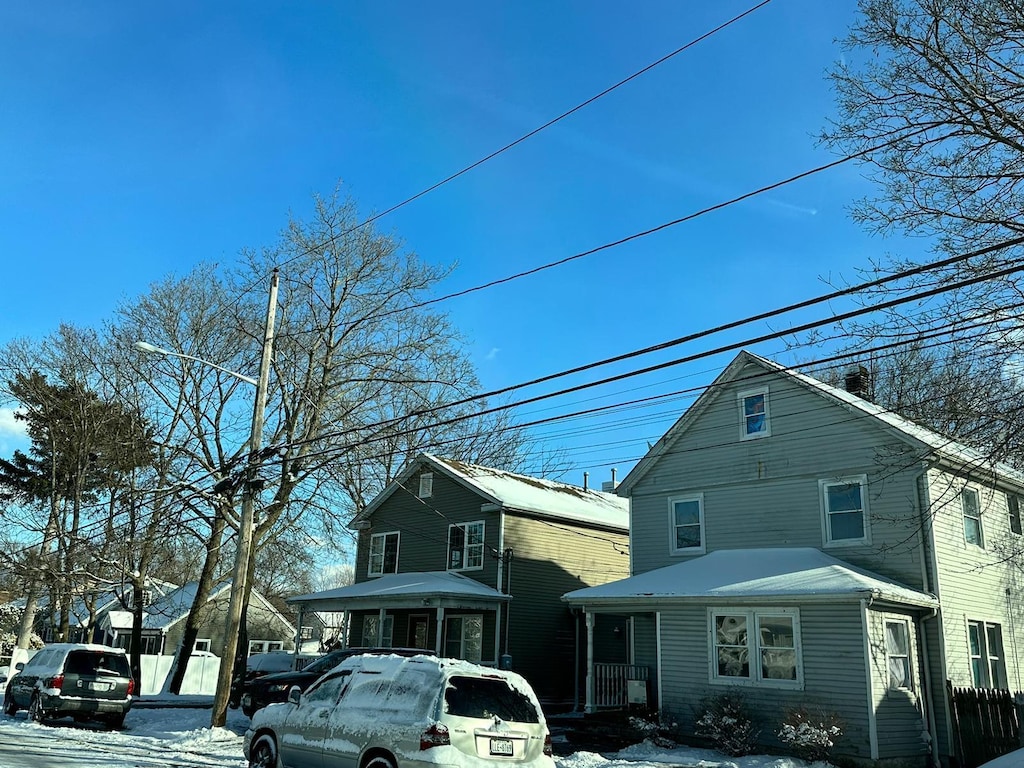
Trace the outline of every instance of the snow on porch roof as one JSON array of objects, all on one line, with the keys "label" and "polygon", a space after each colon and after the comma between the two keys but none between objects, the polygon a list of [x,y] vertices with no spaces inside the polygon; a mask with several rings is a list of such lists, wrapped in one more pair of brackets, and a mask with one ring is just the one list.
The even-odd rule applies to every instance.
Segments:
[{"label": "snow on porch roof", "polygon": [[765,548],[721,550],[690,560],[603,585],[576,590],[563,596],[563,600],[575,604],[618,603],[631,600],[683,599],[691,601],[717,599],[803,598],[870,597],[888,602],[936,608],[939,602],[935,597],[840,560],[813,548]]},{"label": "snow on porch roof", "polygon": [[292,597],[285,600],[290,604],[305,604],[316,610],[331,610],[327,608],[321,608],[319,604],[376,601],[385,602],[413,598],[463,598],[497,600],[508,600],[509,596],[481,583],[460,574],[440,571],[436,572],[418,572],[390,574],[348,586],[325,591]]}]

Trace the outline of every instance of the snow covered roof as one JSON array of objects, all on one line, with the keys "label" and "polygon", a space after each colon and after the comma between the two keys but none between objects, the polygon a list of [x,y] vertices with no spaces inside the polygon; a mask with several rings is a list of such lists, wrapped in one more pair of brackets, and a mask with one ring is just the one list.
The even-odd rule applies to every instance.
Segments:
[{"label": "snow covered roof", "polygon": [[[184,585],[155,600],[146,607],[143,619],[143,629],[159,629],[164,630],[188,615],[195,598],[199,583],[194,581]],[[214,586],[211,591],[210,600],[214,599],[231,587],[231,580],[225,580]]]},{"label": "snow covered roof", "polygon": [[815,548],[718,549],[706,555],[616,581],[567,593],[562,600],[581,605],[612,602],[656,600],[684,600],[705,602],[709,600],[813,599],[868,598],[894,603],[927,607],[938,607],[937,598],[831,556]]},{"label": "snow covered roof", "polygon": [[440,571],[436,572],[417,572],[390,574],[349,586],[288,598],[287,603],[295,605],[304,605],[318,611],[345,610],[361,607],[378,607],[385,602],[392,607],[397,607],[401,604],[412,606],[424,606],[427,600],[436,600],[448,607],[458,604],[469,607],[509,600],[509,596],[475,580],[458,573]]},{"label": "snow covered roof", "polygon": [[993,462],[987,454],[920,425],[886,408],[746,350],[740,352],[715,380],[622,481],[618,491],[625,495],[651,467],[657,457],[666,452],[674,441],[717,395],[723,384],[737,378],[746,364],[753,363],[784,376],[851,411],[870,417],[891,432],[919,447],[929,450],[937,457],[959,468],[969,468],[974,471],[986,470],[1024,489],[1024,474],[1001,462]]},{"label": "snow covered roof", "polygon": [[613,494],[476,465],[423,453],[408,464],[401,474],[358,515],[353,522],[366,518],[415,473],[421,465],[444,474],[485,498],[489,502],[506,508],[544,517],[577,522],[623,532],[628,530],[628,501]]}]

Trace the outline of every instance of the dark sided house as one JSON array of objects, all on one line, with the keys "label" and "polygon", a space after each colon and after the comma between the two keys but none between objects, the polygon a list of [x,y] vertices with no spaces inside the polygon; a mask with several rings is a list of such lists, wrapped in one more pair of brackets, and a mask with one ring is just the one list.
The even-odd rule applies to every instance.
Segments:
[{"label": "dark sided house", "polygon": [[[570,705],[579,694],[573,669],[582,662],[577,641],[583,623],[560,598],[567,591],[614,580],[628,574],[627,500],[608,493],[421,454],[349,524],[358,534],[354,585],[288,599],[300,611],[346,611],[348,646],[416,647],[488,665],[506,665],[526,676],[545,702]],[[610,662],[625,662],[624,622],[611,616],[594,631],[596,655]]]},{"label": "dark sided house", "polygon": [[[590,617],[612,615],[629,618],[630,662],[649,671],[652,701],[686,738],[694,737],[703,698],[740,691],[757,717],[765,747],[780,748],[774,737],[787,710],[802,707],[838,714],[844,730],[833,753],[856,765],[978,764],[960,754],[948,686],[1021,691],[1024,674],[1024,618],[1021,509],[1024,475],[974,449],[933,432],[869,401],[863,370],[852,371],[843,390],[748,352],[742,351],[625,478],[617,491],[630,501],[631,577],[571,592],[564,599]],[[599,658],[588,661],[587,707],[602,708]]]}]

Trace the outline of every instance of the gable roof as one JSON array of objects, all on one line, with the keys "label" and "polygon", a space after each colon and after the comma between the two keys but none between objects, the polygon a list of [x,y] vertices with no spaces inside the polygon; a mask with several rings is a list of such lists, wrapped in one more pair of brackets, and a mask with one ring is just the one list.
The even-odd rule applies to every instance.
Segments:
[{"label": "gable roof", "polygon": [[402,488],[421,466],[438,473],[443,474],[482,497],[487,503],[536,516],[578,523],[623,532],[628,531],[628,501],[613,494],[476,465],[423,453],[406,465],[401,474],[358,515],[351,521],[350,526],[369,517],[391,495]]},{"label": "gable roof", "polygon": [[706,555],[616,581],[567,593],[562,599],[569,603],[586,604],[649,600],[682,600],[694,602],[790,598],[794,601],[852,599],[874,599],[890,603],[924,607],[936,607],[940,604],[934,596],[906,586],[880,575],[845,562],[814,548],[764,548],[752,549],[717,550]]},{"label": "gable roof", "polygon": [[984,452],[940,434],[877,404],[773,361],[744,350],[740,352],[622,481],[617,490],[624,495],[649,471],[656,461],[717,398],[726,384],[744,379],[740,376],[748,364],[758,365],[767,372],[782,376],[851,412],[870,419],[893,435],[924,452],[923,461],[929,454],[954,468],[972,471],[982,471],[1024,490],[1024,475],[1006,463],[992,461]]}]

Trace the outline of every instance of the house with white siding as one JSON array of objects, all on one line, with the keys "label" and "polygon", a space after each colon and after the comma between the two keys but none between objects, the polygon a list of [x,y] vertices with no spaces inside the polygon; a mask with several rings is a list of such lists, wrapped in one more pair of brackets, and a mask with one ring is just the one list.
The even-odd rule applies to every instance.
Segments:
[{"label": "house with white siding", "polygon": [[[349,523],[358,536],[354,585],[288,599],[299,614],[300,627],[308,611],[341,612],[348,629],[344,643],[353,647],[412,647],[488,665],[510,667],[526,677],[546,705],[570,706],[583,694],[575,688],[583,658],[576,656],[583,625],[561,598],[564,592],[625,577],[629,574],[627,501],[614,494],[490,468],[423,453],[403,467],[402,472]],[[596,627],[596,656],[600,661],[625,663],[624,620],[610,616]]]},{"label": "house with white siding", "polygon": [[[747,352],[741,352],[633,469],[616,490],[630,501],[630,577],[570,592],[562,599],[584,614],[587,627],[612,614],[628,621],[629,662],[648,676],[647,695],[666,720],[675,721],[683,735],[694,736],[702,702],[724,692],[740,692],[757,718],[765,747],[780,748],[776,735],[787,710],[800,707],[836,714],[844,726],[834,754],[865,763],[948,764],[957,752],[947,686],[1020,690],[1024,653],[1021,606],[1021,504],[1024,476],[977,451],[924,428],[848,390],[862,391],[863,371],[847,377],[846,391]],[[604,664],[590,658],[585,685],[587,709],[602,709]]]}]

